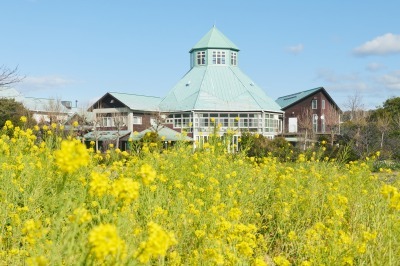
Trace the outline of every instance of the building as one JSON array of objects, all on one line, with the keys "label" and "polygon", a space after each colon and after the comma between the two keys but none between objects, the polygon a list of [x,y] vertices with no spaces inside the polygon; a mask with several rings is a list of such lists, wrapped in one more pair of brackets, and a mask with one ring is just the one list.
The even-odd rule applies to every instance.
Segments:
[{"label": "building", "polygon": [[126,149],[126,143],[133,132],[140,132],[147,129],[156,123],[155,120],[159,114],[158,108],[161,98],[157,97],[114,92],[107,93],[94,103],[88,110],[89,112],[93,112],[93,130],[84,136],[86,141],[95,141],[97,149],[103,146],[103,150],[109,142],[116,142],[118,147]]},{"label": "building", "polygon": [[239,48],[225,36],[214,26],[189,52],[190,69],[159,104],[160,111],[167,115],[165,125],[179,132],[186,131],[190,137],[199,143],[206,141],[211,133],[215,132],[215,126],[218,125],[218,133],[221,137],[227,132],[234,132],[231,143],[237,144],[241,132],[247,131],[257,133],[272,139],[278,134],[282,132],[282,125],[283,113],[279,105],[273,100],[268,97],[265,93],[253,80],[243,73],[239,67],[240,58],[239,53]]},{"label": "building", "polygon": [[76,106],[73,106],[71,101],[64,101],[56,99],[43,98],[27,97],[22,94],[13,88],[9,87],[0,87],[0,98],[7,98],[12,99],[23,104],[25,108],[29,111],[33,119],[38,123],[48,124],[52,123],[63,124],[67,121],[70,116],[74,114],[77,110]]},{"label": "building", "polygon": [[284,124],[284,132],[286,136],[295,135],[308,132],[308,136],[314,135],[325,134],[340,134],[340,118],[341,110],[331,97],[323,87],[319,87],[312,89],[280,97],[276,101],[285,113]]},{"label": "building", "polygon": [[[252,132],[264,135],[269,138],[273,138],[282,132],[283,113],[277,103],[268,97],[260,87],[239,69],[239,49],[214,26],[189,52],[190,56],[190,69],[184,76],[169,92],[165,98],[113,92],[107,93],[91,106],[88,111],[94,112],[95,128],[92,132],[85,135],[85,139],[101,141],[103,137],[106,141],[126,139],[134,131],[140,132],[136,137],[149,130],[160,132],[167,132],[165,137],[172,136],[174,132],[178,134],[183,132],[188,133],[184,140],[193,140],[199,143],[206,142],[212,132],[225,137],[227,132],[231,132],[231,143],[237,145],[241,132]],[[166,127],[173,131],[162,129]]]}]

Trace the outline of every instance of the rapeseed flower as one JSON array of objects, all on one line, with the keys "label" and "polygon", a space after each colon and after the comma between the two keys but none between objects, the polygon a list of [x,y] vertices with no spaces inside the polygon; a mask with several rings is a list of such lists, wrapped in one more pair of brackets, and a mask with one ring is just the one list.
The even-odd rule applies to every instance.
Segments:
[{"label": "rapeseed flower", "polygon": [[91,180],[89,183],[89,194],[92,195],[100,197],[104,195],[109,191],[110,187],[110,182],[109,175],[106,173],[91,172]]},{"label": "rapeseed flower", "polygon": [[115,200],[122,202],[126,205],[130,204],[130,203],[138,198],[139,194],[139,190],[140,184],[136,182],[129,178],[119,178],[115,180],[114,181],[112,185],[111,194],[112,195],[117,199]]},{"label": "rapeseed flower", "polygon": [[165,231],[162,227],[157,224],[153,222],[148,222],[148,231],[149,235],[147,241],[141,243],[139,249],[136,254],[136,258],[142,263],[146,263],[150,261],[151,258],[155,258],[159,256],[165,257],[167,253],[167,250],[174,245],[178,243],[173,233]]},{"label": "rapeseed flower", "polygon": [[54,152],[56,164],[62,172],[68,173],[72,173],[76,171],[80,168],[88,165],[90,157],[88,152],[86,148],[83,144],[76,140],[65,140],[61,142],[61,149]]},{"label": "rapeseed flower", "polygon": [[90,247],[90,251],[95,257],[99,262],[103,262],[107,260],[116,261],[124,257],[125,255],[125,242],[118,236],[117,229],[114,225],[110,224],[100,224],[91,230],[89,234],[88,242]]},{"label": "rapeseed flower", "polygon": [[156,177],[156,172],[152,167],[151,165],[147,164],[143,164],[140,169],[138,173],[138,175],[142,178],[142,182],[146,185],[148,185],[152,182],[153,182]]}]

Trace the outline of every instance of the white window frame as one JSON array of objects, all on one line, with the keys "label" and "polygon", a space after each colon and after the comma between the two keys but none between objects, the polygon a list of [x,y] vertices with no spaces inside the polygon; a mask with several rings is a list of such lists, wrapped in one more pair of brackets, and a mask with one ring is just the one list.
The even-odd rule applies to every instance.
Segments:
[{"label": "white window frame", "polygon": [[206,63],[206,52],[204,51],[200,51],[196,53],[197,66],[198,65],[205,65]]},{"label": "white window frame", "polygon": [[322,100],[321,107],[323,109],[325,109],[325,100]]},{"label": "white window frame", "polygon": [[317,114],[313,114],[313,118],[312,116],[313,122],[313,128],[314,132],[318,132],[318,116]]},{"label": "white window frame", "polygon": [[213,51],[213,56],[212,54],[213,60],[213,64],[220,65],[225,65],[226,55],[225,51]]},{"label": "white window frame", "polygon": [[236,66],[237,64],[237,53],[235,52],[231,52],[231,64],[232,66]]},{"label": "white window frame", "polygon": [[142,117],[140,116],[133,116],[132,121],[133,124],[136,125],[141,125],[142,123]]},{"label": "white window frame", "polygon": [[113,117],[102,117],[102,126],[105,127],[112,127],[114,126],[114,122]]},{"label": "white window frame", "polygon": [[317,99],[313,99],[312,102],[311,106],[312,104],[312,109],[317,109],[318,104],[317,103]]}]

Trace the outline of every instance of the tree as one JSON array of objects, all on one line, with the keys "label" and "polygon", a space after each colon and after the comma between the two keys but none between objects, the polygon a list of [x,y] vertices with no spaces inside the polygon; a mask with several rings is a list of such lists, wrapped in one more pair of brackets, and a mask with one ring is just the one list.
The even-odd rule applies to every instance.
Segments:
[{"label": "tree", "polygon": [[376,123],[377,124],[377,128],[381,134],[381,138],[380,145],[381,150],[383,149],[384,137],[386,133],[390,130],[391,120],[388,114],[386,113],[381,114],[383,115],[378,116]]},{"label": "tree", "polygon": [[329,104],[327,107],[326,113],[324,115],[325,122],[327,127],[330,134],[331,140],[331,146],[333,146],[334,142],[335,135],[341,133],[339,132],[340,122],[340,115],[339,110],[334,107],[334,106]]},{"label": "tree", "polygon": [[0,98],[0,126],[3,127],[6,121],[9,120],[15,125],[20,125],[21,123],[20,119],[22,115],[23,116],[27,117],[29,122],[30,115],[28,110],[24,107],[22,103],[17,102],[13,99],[5,98]]},{"label": "tree", "polygon": [[13,69],[7,67],[3,65],[1,66],[0,67],[0,87],[6,86],[9,85],[20,82],[23,78],[18,73],[18,67],[16,67]]},{"label": "tree", "polygon": [[306,150],[307,144],[307,140],[309,137],[308,135],[310,131],[310,138],[312,137],[313,127],[313,114],[311,109],[309,108],[303,108],[299,117],[298,118],[298,122],[299,130],[304,132],[304,145],[303,149]]}]

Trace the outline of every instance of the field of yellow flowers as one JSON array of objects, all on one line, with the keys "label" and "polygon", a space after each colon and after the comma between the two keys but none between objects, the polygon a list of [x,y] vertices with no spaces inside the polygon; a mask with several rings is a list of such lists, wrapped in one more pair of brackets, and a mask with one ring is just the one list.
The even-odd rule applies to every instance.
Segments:
[{"label": "field of yellow flowers", "polygon": [[[283,163],[272,157],[259,159],[249,158],[240,153],[232,154],[225,152],[222,145],[211,146],[196,153],[187,143],[178,143],[173,149],[152,151],[148,149],[133,154],[113,148],[101,155],[72,137],[62,137],[57,133],[60,128],[56,125],[43,128],[19,128],[8,121],[0,133],[0,216],[1,222],[0,265],[398,265],[400,260],[400,197],[398,177],[395,173],[377,174],[370,171],[372,159],[345,164],[338,163],[328,158],[318,158],[318,152],[299,156],[296,161]],[[39,129],[42,133],[42,141],[36,136]]]}]

